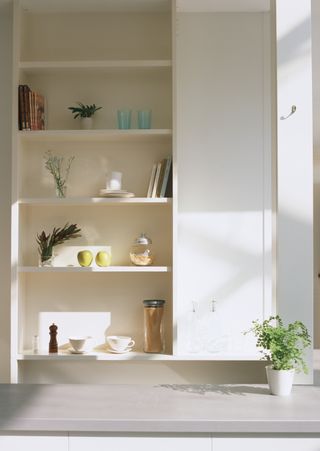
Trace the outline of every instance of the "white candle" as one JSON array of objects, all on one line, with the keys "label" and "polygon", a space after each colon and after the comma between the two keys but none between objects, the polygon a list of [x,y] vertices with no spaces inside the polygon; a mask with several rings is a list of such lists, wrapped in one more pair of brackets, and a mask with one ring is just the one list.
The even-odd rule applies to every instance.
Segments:
[{"label": "white candle", "polygon": [[109,190],[121,190],[122,182],[122,173],[120,172],[113,171],[108,174],[107,179],[106,188]]}]

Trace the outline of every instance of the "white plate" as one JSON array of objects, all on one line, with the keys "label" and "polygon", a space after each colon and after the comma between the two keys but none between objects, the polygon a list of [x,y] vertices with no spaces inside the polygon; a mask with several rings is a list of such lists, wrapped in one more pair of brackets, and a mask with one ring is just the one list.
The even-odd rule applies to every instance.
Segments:
[{"label": "white plate", "polygon": [[123,351],[117,351],[110,348],[108,348],[108,352],[116,354],[125,354],[131,352],[132,348],[129,348]]},{"label": "white plate", "polygon": [[127,192],[125,193],[104,193],[100,192],[100,196],[102,197],[119,198],[130,198],[135,196],[134,193]]},{"label": "white plate", "polygon": [[88,351],[78,351],[71,349],[69,349],[69,352],[72,354],[84,354]]},{"label": "white plate", "polygon": [[126,190],[112,190],[104,189],[100,189],[100,193],[109,194],[115,194],[128,193],[128,191]]}]

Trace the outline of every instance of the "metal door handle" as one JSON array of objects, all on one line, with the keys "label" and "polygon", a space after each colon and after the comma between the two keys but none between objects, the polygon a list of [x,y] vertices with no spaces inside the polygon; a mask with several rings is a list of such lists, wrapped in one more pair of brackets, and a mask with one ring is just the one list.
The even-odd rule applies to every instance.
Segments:
[{"label": "metal door handle", "polygon": [[282,116],[281,115],[280,120],[285,120],[289,118],[291,116],[296,112],[297,108],[294,104],[293,106],[292,104],[291,111],[287,116]]}]

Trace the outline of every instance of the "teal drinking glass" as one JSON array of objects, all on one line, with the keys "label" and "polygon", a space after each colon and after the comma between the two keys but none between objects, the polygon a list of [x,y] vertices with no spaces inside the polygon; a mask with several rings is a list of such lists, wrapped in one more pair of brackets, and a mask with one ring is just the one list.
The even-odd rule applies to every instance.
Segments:
[{"label": "teal drinking glass", "polygon": [[123,130],[126,129],[130,129],[131,127],[131,110],[118,110],[117,114],[118,122],[118,128]]},{"label": "teal drinking glass", "polygon": [[138,128],[141,129],[150,129],[151,127],[151,110],[141,110],[139,111],[138,112]]}]

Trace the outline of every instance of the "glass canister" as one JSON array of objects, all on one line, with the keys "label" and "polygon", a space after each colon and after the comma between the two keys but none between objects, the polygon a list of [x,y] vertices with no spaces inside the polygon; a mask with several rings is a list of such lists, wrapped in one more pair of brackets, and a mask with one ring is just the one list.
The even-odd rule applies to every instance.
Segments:
[{"label": "glass canister", "polygon": [[131,261],[134,265],[141,266],[148,266],[153,264],[154,258],[152,251],[152,243],[151,239],[147,237],[143,232],[135,241],[130,250],[130,257]]},{"label": "glass canister", "polygon": [[163,353],[165,349],[164,334],[164,308],[165,300],[143,300],[144,308],[144,352],[149,353]]}]

